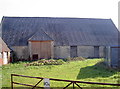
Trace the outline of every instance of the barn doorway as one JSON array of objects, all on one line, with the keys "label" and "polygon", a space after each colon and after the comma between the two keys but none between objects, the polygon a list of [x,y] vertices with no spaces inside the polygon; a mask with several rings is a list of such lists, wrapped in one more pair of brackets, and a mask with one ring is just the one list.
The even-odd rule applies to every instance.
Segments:
[{"label": "barn doorway", "polygon": [[70,46],[70,55],[73,59],[73,57],[77,57],[77,46]]},{"label": "barn doorway", "polygon": [[38,60],[38,54],[33,54],[32,57],[33,60]]},{"label": "barn doorway", "polygon": [[95,58],[99,58],[99,46],[94,46],[94,56]]}]

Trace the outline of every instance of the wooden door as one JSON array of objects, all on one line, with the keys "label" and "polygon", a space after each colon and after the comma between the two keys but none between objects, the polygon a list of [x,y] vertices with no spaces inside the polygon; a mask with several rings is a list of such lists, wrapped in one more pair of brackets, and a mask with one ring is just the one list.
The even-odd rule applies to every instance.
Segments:
[{"label": "wooden door", "polygon": [[[52,41],[32,41],[32,42],[30,42],[30,53],[31,53],[31,55],[33,55],[33,54],[38,54],[38,59],[42,59],[42,58],[52,58],[53,57],[53,44],[52,44]],[[34,58],[36,58],[35,56]],[[32,59],[34,59],[32,58]],[[33,57],[33,56],[32,56]]]}]

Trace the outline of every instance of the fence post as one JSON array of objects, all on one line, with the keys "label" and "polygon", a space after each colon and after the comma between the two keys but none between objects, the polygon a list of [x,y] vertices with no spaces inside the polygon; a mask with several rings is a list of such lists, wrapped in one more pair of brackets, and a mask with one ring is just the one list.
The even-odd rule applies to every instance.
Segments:
[{"label": "fence post", "polygon": [[74,89],[74,81],[73,83],[73,89]]},{"label": "fence post", "polygon": [[11,73],[11,89],[13,89],[13,75]]}]

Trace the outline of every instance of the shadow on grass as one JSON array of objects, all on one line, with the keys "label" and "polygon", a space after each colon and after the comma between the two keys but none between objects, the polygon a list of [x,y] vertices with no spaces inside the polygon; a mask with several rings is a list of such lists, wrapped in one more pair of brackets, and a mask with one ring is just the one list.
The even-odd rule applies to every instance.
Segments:
[{"label": "shadow on grass", "polygon": [[104,63],[102,62],[97,63],[96,65],[92,66],[88,66],[80,69],[80,70],[77,76],[77,79],[82,79],[89,78],[102,77],[109,77],[115,74],[116,72],[117,74],[117,71],[106,67]]}]

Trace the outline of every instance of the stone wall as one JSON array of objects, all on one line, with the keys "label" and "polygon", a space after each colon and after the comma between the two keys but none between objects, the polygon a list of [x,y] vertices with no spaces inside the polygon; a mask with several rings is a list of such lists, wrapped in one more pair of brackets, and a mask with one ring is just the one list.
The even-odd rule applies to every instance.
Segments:
[{"label": "stone wall", "polygon": [[94,57],[94,47],[92,46],[77,46],[78,52],[78,57],[81,57],[79,56],[87,58],[90,57]]},{"label": "stone wall", "polygon": [[106,57],[105,56],[105,47],[104,46],[100,46],[99,49],[99,56],[102,58]]},{"label": "stone wall", "polygon": [[[93,59],[94,55],[94,46],[77,46],[77,53],[78,57],[83,57],[87,58],[92,57]],[[55,46],[54,49],[54,58],[66,58],[70,57],[70,46]],[[12,47],[15,52],[16,53],[18,58],[21,59],[28,59],[30,55],[29,49],[28,46],[14,46]],[[104,46],[100,46],[99,49],[99,55],[100,57],[104,57]]]},{"label": "stone wall", "polygon": [[54,47],[54,58],[66,58],[70,57],[70,46],[58,46]]},{"label": "stone wall", "polygon": [[13,46],[12,48],[16,54],[18,59],[28,59],[30,54],[29,55],[29,51],[28,46]]},{"label": "stone wall", "polygon": [[[80,57],[90,58],[94,58],[94,46],[77,46],[77,56]],[[55,47],[54,48],[54,57],[57,58],[66,58],[70,57],[70,46],[57,46]],[[99,49],[99,56],[103,58],[104,56],[104,46],[100,46]]]}]

